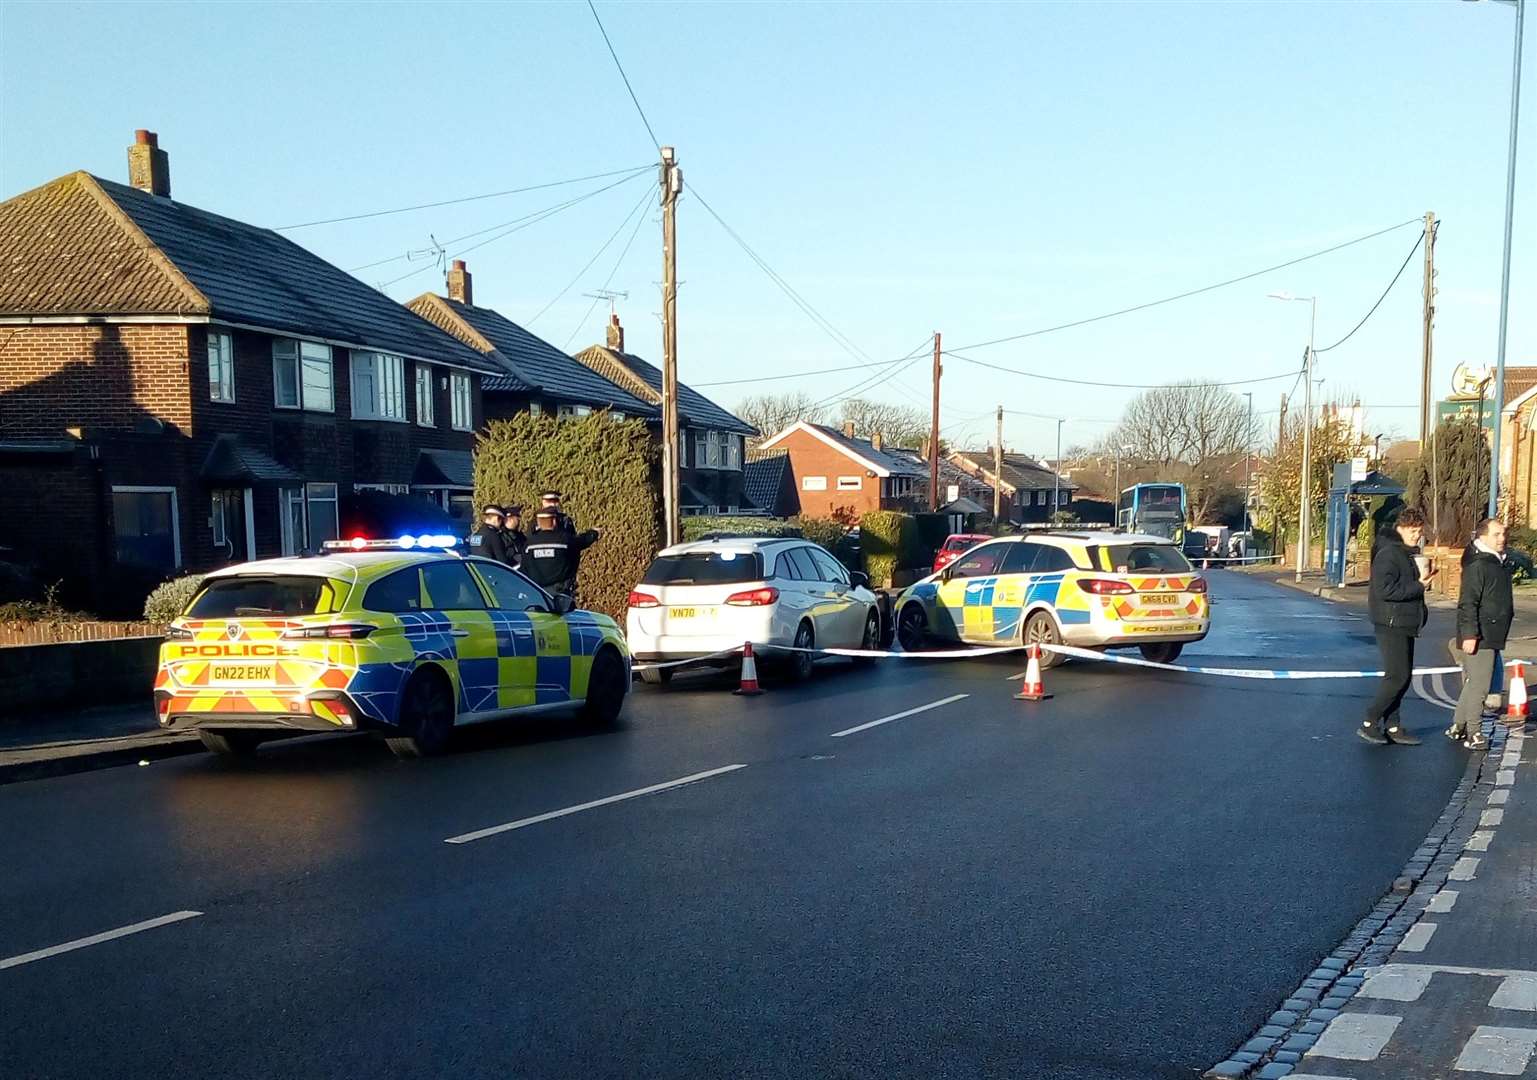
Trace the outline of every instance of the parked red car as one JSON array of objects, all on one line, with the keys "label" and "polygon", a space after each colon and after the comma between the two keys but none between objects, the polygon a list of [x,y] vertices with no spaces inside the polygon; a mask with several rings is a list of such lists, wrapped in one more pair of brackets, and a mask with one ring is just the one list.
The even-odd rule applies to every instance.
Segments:
[{"label": "parked red car", "polygon": [[971,548],[982,542],[994,538],[986,534],[951,534],[944,542],[937,553],[933,565],[933,571],[937,572],[958,558]]}]

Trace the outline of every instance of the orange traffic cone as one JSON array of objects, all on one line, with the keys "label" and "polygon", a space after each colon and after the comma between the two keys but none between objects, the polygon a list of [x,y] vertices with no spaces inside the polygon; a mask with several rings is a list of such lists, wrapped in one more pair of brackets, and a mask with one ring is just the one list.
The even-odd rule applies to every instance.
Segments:
[{"label": "orange traffic cone", "polygon": [[1027,669],[1020,692],[1013,697],[1017,700],[1036,701],[1048,699],[1053,696],[1045,692],[1042,679],[1040,660],[1040,645],[1036,643],[1029,646]]},{"label": "orange traffic cone", "polygon": [[1513,727],[1525,724],[1528,717],[1528,702],[1522,664],[1518,662],[1513,665],[1507,697],[1507,710],[1502,722]]},{"label": "orange traffic cone", "polygon": [[740,687],[732,693],[743,696],[755,696],[763,693],[759,685],[752,643],[747,641],[743,646],[740,682]]}]

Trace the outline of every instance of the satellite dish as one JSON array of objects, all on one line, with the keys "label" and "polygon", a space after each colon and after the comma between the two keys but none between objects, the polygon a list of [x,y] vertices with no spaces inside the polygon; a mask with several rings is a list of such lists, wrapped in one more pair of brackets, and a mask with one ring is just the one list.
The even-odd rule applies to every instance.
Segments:
[{"label": "satellite dish", "polygon": [[1453,373],[1452,386],[1455,394],[1466,396],[1476,395],[1489,383],[1494,374],[1489,368],[1477,368],[1459,364]]}]

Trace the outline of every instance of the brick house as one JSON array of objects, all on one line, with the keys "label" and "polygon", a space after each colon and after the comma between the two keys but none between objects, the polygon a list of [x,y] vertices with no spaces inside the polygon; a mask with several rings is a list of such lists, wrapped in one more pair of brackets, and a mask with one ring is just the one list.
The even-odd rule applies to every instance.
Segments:
[{"label": "brick house", "polygon": [[[680,509],[683,514],[736,513],[749,506],[744,487],[745,439],[758,435],[758,430],[680,381],[678,388],[678,415],[680,443]],[[576,360],[627,392],[659,408],[661,403],[662,371],[641,358],[624,351],[624,330],[617,315],[612,316],[607,330],[605,346],[592,346],[576,355]]]},{"label": "brick house", "polygon": [[51,580],[62,579],[71,602],[104,611],[131,611],[155,582],[185,571],[313,548],[337,534],[343,503],[356,490],[418,491],[467,516],[473,432],[480,424],[480,378],[500,371],[476,351],[277,233],[171,200],[168,158],[152,133],[140,131],[129,153],[131,187],[77,171],[0,203],[0,249],[7,270],[0,288],[0,545]]},{"label": "brick house", "polygon": [[905,454],[887,451],[879,434],[868,440],[854,437],[852,423],[840,430],[800,420],[765,440],[758,451],[780,450],[788,454],[797,481],[800,513],[824,518],[839,510],[848,510],[856,517],[873,510],[927,511],[928,468]]},{"label": "brick house", "polygon": [[1058,509],[1065,511],[1072,502],[1077,488],[1069,478],[1057,474],[1037,460],[1026,455],[1005,452],[1002,456],[1002,475],[995,475],[995,457],[991,451],[957,451],[949,454],[949,461],[962,471],[990,485],[998,485],[1002,494],[1001,503],[1004,517],[1013,523],[1045,523],[1051,519],[1053,493],[1057,495]]},{"label": "brick house", "polygon": [[482,381],[485,419],[502,419],[526,411],[565,416],[579,416],[607,408],[618,418],[637,417],[660,423],[660,409],[625,390],[491,308],[479,307],[473,303],[473,280],[464,260],[454,260],[447,276],[446,297],[428,292],[407,302],[409,309],[484,355],[501,370]]}]

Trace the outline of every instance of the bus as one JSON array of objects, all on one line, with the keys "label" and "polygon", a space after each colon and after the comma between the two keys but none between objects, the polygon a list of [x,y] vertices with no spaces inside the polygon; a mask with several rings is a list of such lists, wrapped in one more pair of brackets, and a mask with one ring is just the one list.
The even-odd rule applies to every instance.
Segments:
[{"label": "bus", "polygon": [[1187,514],[1186,490],[1182,483],[1141,483],[1124,489],[1119,495],[1117,515],[1117,527],[1125,531],[1170,538],[1178,542],[1182,542]]}]

